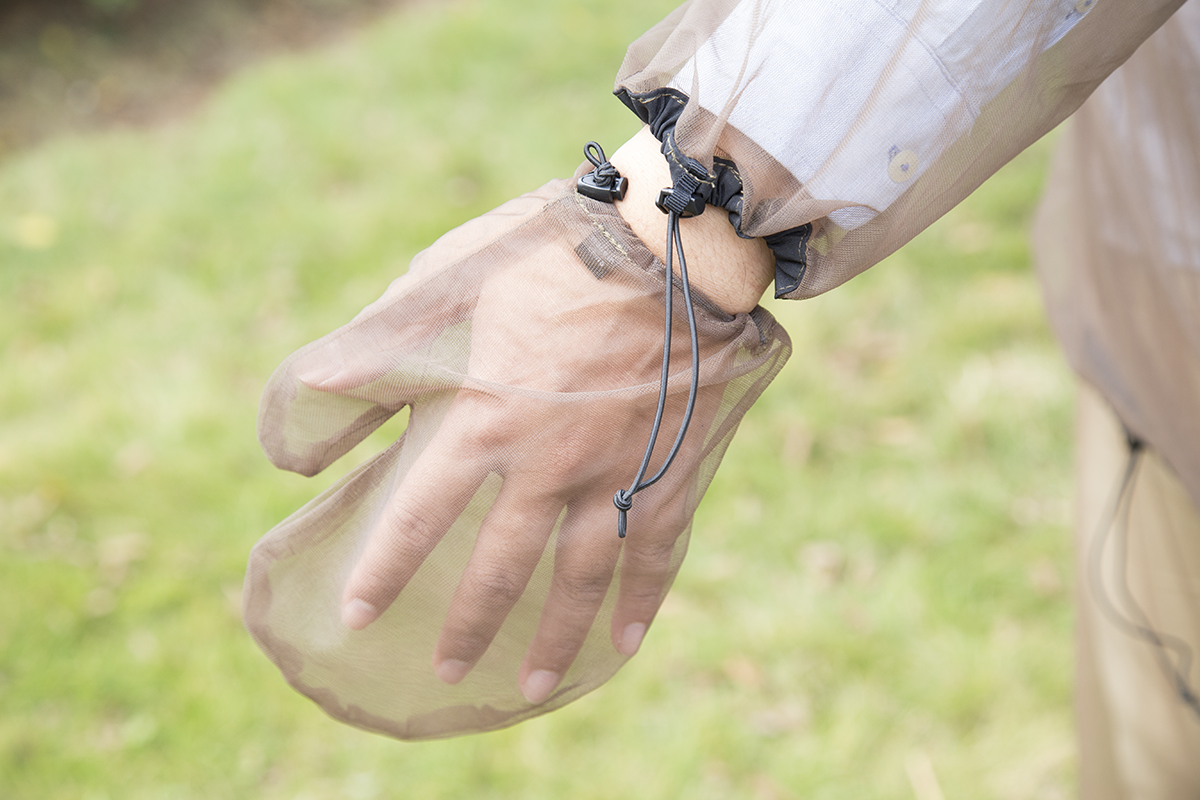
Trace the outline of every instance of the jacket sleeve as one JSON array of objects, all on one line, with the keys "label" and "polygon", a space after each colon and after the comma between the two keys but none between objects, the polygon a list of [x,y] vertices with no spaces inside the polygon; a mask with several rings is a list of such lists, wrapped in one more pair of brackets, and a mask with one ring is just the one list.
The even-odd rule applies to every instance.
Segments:
[{"label": "jacket sleeve", "polygon": [[723,200],[706,199],[731,209],[731,220],[743,236],[766,237],[777,257],[776,296],[807,298],[837,286],[890,254],[950,209],[1011,158],[1073,112],[1094,89],[1182,4],[1183,0],[690,0],[631,45],[616,81],[616,94],[653,128],[669,159],[690,163],[723,190]]}]

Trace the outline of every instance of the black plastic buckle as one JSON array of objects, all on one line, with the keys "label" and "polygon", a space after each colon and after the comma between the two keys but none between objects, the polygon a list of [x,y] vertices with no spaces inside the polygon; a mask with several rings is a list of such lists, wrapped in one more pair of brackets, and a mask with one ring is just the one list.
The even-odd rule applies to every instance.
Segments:
[{"label": "black plastic buckle", "polygon": [[628,188],[628,178],[618,175],[614,178],[598,175],[598,170],[594,170],[579,178],[576,188],[579,193],[593,199],[611,204],[624,199]]},{"label": "black plastic buckle", "polygon": [[578,192],[592,199],[611,204],[624,199],[628,188],[628,179],[622,176],[607,158],[601,146],[595,142],[589,142],[585,145],[584,154],[588,161],[593,164],[594,169],[577,180],[576,188]]},{"label": "black plastic buckle", "polygon": [[[706,203],[696,195],[691,195],[679,215],[682,218],[694,217],[702,214],[705,208]],[[655,204],[665,214],[671,213],[672,209],[668,207],[668,203],[675,193],[672,187],[668,187],[661,190]]]}]

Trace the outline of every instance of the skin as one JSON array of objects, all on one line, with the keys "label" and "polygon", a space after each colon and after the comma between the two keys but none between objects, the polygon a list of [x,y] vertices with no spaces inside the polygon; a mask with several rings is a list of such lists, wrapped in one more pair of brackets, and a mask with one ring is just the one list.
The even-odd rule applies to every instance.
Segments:
[{"label": "skin", "polygon": [[[681,234],[685,244],[690,283],[730,313],[747,312],[754,308],[774,278],[774,257],[762,239],[743,239],[736,234],[724,209],[709,207],[705,214],[680,220]],[[630,185],[625,199],[614,204],[624,220],[655,255],[665,261],[667,218],[655,205],[660,189],[671,184],[669,168],[659,148],[659,143],[646,127],[620,147],[609,159],[621,174],[630,178]]]},{"label": "skin", "polygon": [[[453,598],[433,656],[433,671],[449,685],[460,682],[481,658],[523,590],[560,518],[550,595],[517,677],[528,701],[541,704],[551,695],[582,646],[620,562],[622,579],[610,629],[614,648],[627,657],[636,653],[673,576],[672,553],[691,515],[683,510],[687,482],[701,456],[700,437],[687,438],[676,464],[652,493],[640,496],[629,520],[639,534],[624,541],[593,533],[613,527],[612,486],[625,486],[640,460],[655,398],[591,405],[586,420],[559,404],[536,408],[476,392],[460,392],[431,444],[422,453],[397,491],[346,585],[342,600],[342,622],[355,631],[369,626],[394,601],[497,463],[496,453],[517,454],[503,460],[503,488],[480,529],[473,552]],[[470,374],[494,382],[555,392],[572,391],[582,374],[599,386],[627,386],[655,380],[663,341],[659,303],[619,283],[582,282],[561,268],[573,255],[550,243],[483,284],[472,325]],[[681,222],[691,284],[730,313],[750,311],[773,279],[774,259],[763,241],[740,239],[720,208]],[[645,128],[615,152],[610,160],[631,181],[627,197],[615,206],[625,221],[652,251],[665,261],[666,216],[653,204],[661,188],[670,184],[669,171],[653,137]],[[370,376],[344,364],[339,373],[304,378],[333,392],[369,382]],[[693,423],[702,430],[719,411],[722,386],[701,390]],[[624,358],[615,359],[594,342],[617,340]],[[555,330],[551,343],[530,337],[529,330]],[[678,409],[671,410],[663,425],[668,433],[678,426]],[[608,310],[605,316],[588,312],[597,306]],[[364,350],[384,345],[375,338]],[[402,328],[384,335],[405,337]]]}]

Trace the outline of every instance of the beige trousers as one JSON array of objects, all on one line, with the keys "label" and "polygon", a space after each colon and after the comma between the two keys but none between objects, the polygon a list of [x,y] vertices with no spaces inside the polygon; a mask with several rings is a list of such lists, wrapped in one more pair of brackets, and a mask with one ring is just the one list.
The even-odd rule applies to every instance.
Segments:
[{"label": "beige trousers", "polygon": [[[1078,420],[1076,541],[1078,590],[1076,713],[1080,746],[1080,796],[1086,800],[1200,798],[1200,719],[1182,700],[1161,664],[1164,656],[1180,670],[1180,657],[1124,630],[1105,613],[1105,598],[1127,618],[1139,613],[1129,607],[1127,597],[1132,597],[1156,633],[1185,641],[1194,658],[1200,659],[1200,515],[1170,467],[1151,451],[1145,452],[1134,480],[1127,527],[1126,594],[1120,576],[1121,515],[1102,542],[1096,543],[1127,465],[1128,449],[1121,426],[1105,402],[1086,385],[1081,391]],[[1191,666],[1191,690],[1200,693],[1200,665]],[[1103,588],[1095,586],[1098,565]]]}]

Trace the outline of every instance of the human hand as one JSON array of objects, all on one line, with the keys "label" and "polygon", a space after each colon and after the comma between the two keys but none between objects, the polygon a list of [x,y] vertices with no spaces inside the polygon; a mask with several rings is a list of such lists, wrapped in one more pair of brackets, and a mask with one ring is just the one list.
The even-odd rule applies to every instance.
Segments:
[{"label": "human hand", "polygon": [[[292,682],[336,717],[407,739],[499,727],[567,702],[602,683],[637,649],[681,562],[692,514],[742,414],[779,368],[790,349],[785,335],[763,311],[731,317],[700,302],[700,385],[691,429],[667,476],[635,499],[627,540],[617,539],[613,492],[628,485],[642,456],[657,400],[663,329],[663,268],[609,207],[578,197],[565,181],[526,196],[443,237],[379,300],[345,327],[295,354],[278,370],[264,396],[259,433],[276,464],[306,474],[317,472],[406,404],[413,408],[405,439],[275,529],[256,547],[247,576],[247,626]],[[677,336],[663,431],[673,432],[682,414],[690,372],[686,338]]]}]

